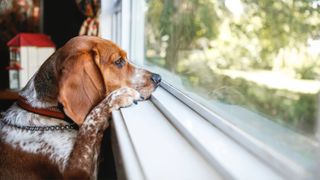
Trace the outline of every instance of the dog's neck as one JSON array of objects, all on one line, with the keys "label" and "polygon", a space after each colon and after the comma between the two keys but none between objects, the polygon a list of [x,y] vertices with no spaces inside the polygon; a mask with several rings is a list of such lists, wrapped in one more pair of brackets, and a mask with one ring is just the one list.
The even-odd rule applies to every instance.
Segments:
[{"label": "dog's neck", "polygon": [[[58,119],[48,117],[36,114],[25,110],[20,107],[16,104],[13,105],[13,106],[8,109],[4,114],[3,112],[4,118],[4,120],[11,124],[23,126],[33,126],[54,125],[69,124],[66,122],[62,121]],[[39,100],[37,91],[36,90],[34,86],[34,77],[36,76],[33,76],[19,94],[26,99],[27,103],[31,106],[35,108],[48,108],[53,106],[57,106],[58,102],[56,101],[47,102],[42,100]]]}]

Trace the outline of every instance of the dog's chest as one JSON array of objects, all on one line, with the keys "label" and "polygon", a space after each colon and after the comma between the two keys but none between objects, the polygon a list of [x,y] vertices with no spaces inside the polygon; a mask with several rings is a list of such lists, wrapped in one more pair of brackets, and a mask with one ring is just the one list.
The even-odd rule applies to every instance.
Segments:
[{"label": "dog's chest", "polygon": [[1,131],[2,140],[14,148],[33,154],[40,154],[48,157],[54,164],[58,165],[60,171],[63,170],[73,147],[75,141],[76,133],[78,133],[74,130],[54,131],[45,131],[41,132],[24,130],[12,128],[4,126]]}]

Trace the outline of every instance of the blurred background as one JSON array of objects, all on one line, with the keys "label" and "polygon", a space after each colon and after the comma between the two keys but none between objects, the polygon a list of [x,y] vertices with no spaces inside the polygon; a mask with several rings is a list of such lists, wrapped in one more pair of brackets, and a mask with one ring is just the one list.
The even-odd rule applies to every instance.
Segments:
[{"label": "blurred background", "polygon": [[49,0],[1,0],[0,3],[0,87],[1,91],[0,96],[0,110],[6,109],[13,101],[17,97],[16,94],[6,91],[9,87],[9,73],[6,69],[10,62],[9,49],[6,43],[20,33],[43,33],[48,35],[54,43],[56,47],[56,49],[60,47],[71,38],[78,35],[81,26],[86,17],[81,8],[80,7],[80,1],[66,0],[57,0],[53,1]]}]

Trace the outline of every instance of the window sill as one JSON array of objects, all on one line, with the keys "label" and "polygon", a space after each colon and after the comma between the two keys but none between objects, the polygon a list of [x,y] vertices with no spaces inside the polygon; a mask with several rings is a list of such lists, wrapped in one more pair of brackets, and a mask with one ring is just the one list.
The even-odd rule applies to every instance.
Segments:
[{"label": "window sill", "polygon": [[142,102],[138,105],[127,108],[123,108],[118,111],[113,112],[112,131],[112,138],[117,170],[119,179],[219,179],[223,178],[246,179],[282,179],[282,176],[276,172],[266,164],[246,149],[210,123],[164,89],[160,87],[153,95],[150,101]]}]

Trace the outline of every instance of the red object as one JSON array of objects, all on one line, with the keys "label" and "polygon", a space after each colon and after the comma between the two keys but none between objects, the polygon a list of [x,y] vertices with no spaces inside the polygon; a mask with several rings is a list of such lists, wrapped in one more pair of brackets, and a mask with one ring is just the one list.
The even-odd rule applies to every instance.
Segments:
[{"label": "red object", "polygon": [[14,64],[6,67],[7,70],[21,70],[22,68],[20,64],[16,63],[14,63]]},{"label": "red object", "polygon": [[30,46],[47,47],[55,47],[55,45],[50,38],[50,37],[44,34],[30,33],[20,33],[17,35],[7,43],[7,46]]},{"label": "red object", "polygon": [[24,97],[20,96],[19,95],[18,101],[18,105],[22,108],[30,112],[36,113],[37,114],[46,116],[50,117],[64,120],[65,118],[65,117],[64,113],[60,111],[57,107],[43,108],[36,108],[31,106]]}]

